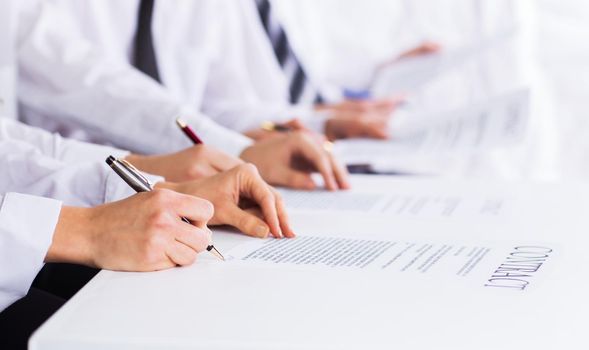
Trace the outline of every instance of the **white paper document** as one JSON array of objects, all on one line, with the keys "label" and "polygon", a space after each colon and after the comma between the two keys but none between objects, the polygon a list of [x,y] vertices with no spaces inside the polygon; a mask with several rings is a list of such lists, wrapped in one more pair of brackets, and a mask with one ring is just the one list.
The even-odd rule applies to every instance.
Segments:
[{"label": "white paper document", "polygon": [[313,212],[320,211],[345,212],[351,212],[363,214],[380,214],[392,217],[401,217],[421,219],[454,219],[459,218],[472,220],[505,218],[509,216],[510,208],[513,204],[511,199],[500,195],[482,195],[446,194],[428,193],[424,191],[409,193],[390,193],[390,191],[383,191],[386,193],[356,192],[336,192],[281,190],[281,194],[287,207],[291,210],[297,210]]},{"label": "white paper document", "polygon": [[529,117],[529,92],[525,90],[520,90],[510,94],[494,98],[478,105],[445,114],[416,117],[414,122],[402,129],[395,130],[390,141],[362,140],[348,140],[336,142],[334,152],[348,164],[353,163],[371,162],[376,159],[401,157],[406,158],[413,156],[432,155],[447,153],[467,153],[517,144],[524,136]]},{"label": "white paper document", "polygon": [[480,40],[473,44],[468,44],[458,47],[445,47],[439,53],[409,58],[394,62],[377,70],[369,88],[374,96],[388,96],[396,94],[408,95],[418,104],[420,109],[429,110],[454,108],[459,105],[472,102],[481,97],[504,93],[515,86],[522,85],[526,80],[523,67],[531,61],[525,59],[521,36],[512,28],[494,36]]},{"label": "white paper document", "polygon": [[557,249],[553,245],[539,244],[522,244],[503,242],[480,242],[476,244],[465,244],[457,242],[412,241],[366,238],[359,238],[359,234],[352,237],[301,236],[294,239],[283,239],[253,240],[235,248],[226,254],[228,261],[233,264],[258,264],[284,269],[291,268],[317,270],[369,271],[378,272],[397,278],[409,277],[418,283],[426,281],[436,282],[443,281],[483,288],[518,290],[529,290],[548,268],[543,265],[551,264],[555,257]]}]

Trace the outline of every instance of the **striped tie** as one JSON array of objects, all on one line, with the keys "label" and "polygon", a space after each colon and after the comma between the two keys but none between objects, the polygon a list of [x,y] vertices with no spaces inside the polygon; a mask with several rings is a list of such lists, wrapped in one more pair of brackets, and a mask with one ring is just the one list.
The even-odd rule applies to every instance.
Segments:
[{"label": "striped tie", "polygon": [[152,22],[154,3],[155,0],[142,0],[139,7],[137,25],[134,44],[134,56],[133,65],[139,70],[157,81],[161,83],[153,41],[152,28]]},{"label": "striped tie", "polygon": [[273,49],[277,59],[289,82],[289,98],[291,103],[295,104],[304,102],[307,103],[322,103],[323,100],[321,96],[308,81],[306,74],[290,45],[288,38],[285,31],[275,19],[272,13],[271,5],[268,0],[258,0],[257,3],[258,10],[262,24],[272,43]]}]

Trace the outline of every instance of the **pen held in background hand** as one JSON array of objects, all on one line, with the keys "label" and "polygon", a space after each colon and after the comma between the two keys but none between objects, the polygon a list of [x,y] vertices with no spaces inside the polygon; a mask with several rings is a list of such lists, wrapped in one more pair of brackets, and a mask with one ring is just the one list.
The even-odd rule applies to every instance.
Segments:
[{"label": "pen held in background hand", "polygon": [[[106,163],[132,188],[137,192],[148,192],[153,190],[151,183],[132,165],[128,162],[124,160],[120,160],[110,155],[106,160]],[[213,244],[209,244],[206,249],[208,251],[220,259],[224,261],[225,259],[221,253],[216,248]],[[192,225],[192,223],[187,218],[181,217],[182,221]]]},{"label": "pen held in background hand", "polygon": [[202,144],[203,144],[202,140],[199,138],[189,125],[186,124],[182,119],[178,118],[177,120],[176,118],[176,123],[179,127],[184,133],[195,145]]}]

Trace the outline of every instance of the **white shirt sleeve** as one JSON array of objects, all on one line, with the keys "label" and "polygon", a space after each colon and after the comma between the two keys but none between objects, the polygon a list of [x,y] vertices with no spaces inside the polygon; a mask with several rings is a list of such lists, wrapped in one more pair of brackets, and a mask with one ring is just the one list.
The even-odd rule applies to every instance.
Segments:
[{"label": "white shirt sleeve", "polygon": [[51,158],[62,161],[66,163],[72,163],[92,161],[103,161],[110,155],[120,158],[125,157],[129,152],[111,147],[104,146],[76,141],[71,139],[65,139],[57,134],[53,134],[41,129],[29,126],[16,121],[5,118],[0,118],[0,141],[13,140],[19,140],[35,146],[41,153]]},{"label": "white shirt sleeve", "polygon": [[61,208],[61,203],[56,200],[14,193],[9,193],[4,196],[0,195],[0,312],[13,303],[26,295],[35,277],[43,266],[45,257],[50,246]]},{"label": "white shirt sleeve", "polygon": [[191,124],[204,142],[234,155],[239,155],[251,142],[248,138],[217,124],[205,116],[183,105],[160,85],[121,60],[113,59],[105,54],[80,35],[67,12],[63,11],[50,1],[42,1],[36,19],[26,21],[27,28],[22,29],[17,53],[19,66],[19,95],[21,102],[34,112],[49,118],[57,119],[67,125],[85,129],[93,139],[103,143],[109,143],[139,153],[161,153],[177,151],[191,145],[190,141],[180,132],[175,124],[175,119],[181,115]]},{"label": "white shirt sleeve", "polygon": [[[113,171],[103,161],[87,162],[82,162],[75,164],[68,164],[43,154],[40,150],[32,145],[16,140],[8,140],[0,143],[0,180],[0,193],[17,192],[58,199],[68,205],[77,206],[94,206],[128,197],[134,193],[132,189]],[[150,180],[156,182],[163,179],[150,176]]]}]

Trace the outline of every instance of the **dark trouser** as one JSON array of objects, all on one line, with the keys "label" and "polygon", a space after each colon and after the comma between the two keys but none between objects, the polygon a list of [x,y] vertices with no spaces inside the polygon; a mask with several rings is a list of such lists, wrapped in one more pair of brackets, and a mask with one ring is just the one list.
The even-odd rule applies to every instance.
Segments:
[{"label": "dark trouser", "polygon": [[92,278],[99,270],[77,265],[65,264],[46,264],[36,278],[31,288],[26,296],[16,302],[0,313],[0,349],[26,349],[28,340],[31,334]]},{"label": "dark trouser", "polygon": [[44,291],[35,288],[31,288],[26,296],[16,302],[0,313],[0,348],[5,349],[26,349],[28,340],[31,334],[40,326],[64,304],[65,300]]}]

